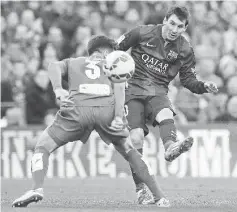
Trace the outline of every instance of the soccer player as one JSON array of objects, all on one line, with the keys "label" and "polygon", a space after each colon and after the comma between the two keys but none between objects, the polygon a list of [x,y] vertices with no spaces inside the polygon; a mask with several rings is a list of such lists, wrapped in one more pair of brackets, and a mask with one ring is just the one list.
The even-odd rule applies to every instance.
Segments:
[{"label": "soccer player", "polygon": [[[183,141],[179,142],[176,137],[176,129],[173,117],[175,114],[170,101],[167,95],[169,83],[179,74],[181,84],[192,92],[197,94],[210,93],[214,93],[218,92],[217,86],[211,82],[204,82],[197,79],[195,71],[195,58],[193,50],[190,44],[181,34],[186,31],[189,20],[189,11],[184,7],[175,6],[168,11],[164,19],[163,24],[153,25],[144,25],[136,27],[132,29],[120,37],[117,41],[118,45],[117,49],[125,51],[131,48],[131,55],[135,62],[136,66],[134,75],[128,82],[128,88],[126,91],[126,103],[128,110],[128,124],[130,128],[130,134],[133,146],[142,154],[144,137],[148,134],[147,124],[146,120],[151,121],[154,127],[158,124],[161,138],[165,149],[165,159],[170,162],[176,158],[181,154],[189,150],[193,143],[193,138],[189,137]],[[131,167],[132,171],[139,203],[143,205],[142,201],[150,198],[147,194],[145,186],[137,177]]]},{"label": "soccer player", "polygon": [[[142,155],[135,149],[132,146],[128,138],[129,132],[123,122],[124,114],[125,92],[125,83],[119,83],[113,84],[103,72],[103,66],[106,55],[114,50],[115,45],[114,41],[104,36],[96,36],[89,41],[88,46],[89,57],[81,57],[68,59],[49,64],[49,75],[56,97],[61,100],[60,108],[52,125],[45,129],[39,138],[31,162],[31,168],[33,180],[33,188],[14,201],[12,207],[26,207],[29,203],[36,202],[43,199],[43,185],[48,166],[49,157],[52,152],[61,146],[71,141],[80,140],[85,143],[93,130],[97,131],[102,139],[108,144],[112,142],[115,148],[130,164],[138,175],[139,179],[148,186],[155,198],[158,207],[167,207],[170,205],[168,200],[164,196],[153,177],[149,173],[148,168],[142,158]],[[62,74],[68,74],[69,82],[69,92],[63,89],[61,84]]]}]

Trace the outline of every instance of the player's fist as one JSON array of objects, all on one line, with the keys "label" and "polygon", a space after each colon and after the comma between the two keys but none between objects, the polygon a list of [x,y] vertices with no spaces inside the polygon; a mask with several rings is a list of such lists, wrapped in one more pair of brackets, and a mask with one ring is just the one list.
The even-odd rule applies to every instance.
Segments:
[{"label": "player's fist", "polygon": [[211,82],[205,82],[204,85],[205,89],[209,92],[207,93],[217,93],[218,91],[217,85],[215,83]]},{"label": "player's fist", "polygon": [[69,95],[69,92],[67,90],[60,88],[56,89],[54,91],[56,98],[57,104],[61,107],[68,107],[73,105],[73,102],[72,101],[68,99]]},{"label": "player's fist", "polygon": [[61,101],[65,100],[69,95],[69,92],[66,90],[62,88],[57,88],[59,89],[55,89],[54,91],[56,98],[57,99]]},{"label": "player's fist", "polygon": [[120,117],[116,116],[112,122],[110,128],[115,131],[119,131],[123,130],[127,125],[127,122],[123,122],[125,121]]}]

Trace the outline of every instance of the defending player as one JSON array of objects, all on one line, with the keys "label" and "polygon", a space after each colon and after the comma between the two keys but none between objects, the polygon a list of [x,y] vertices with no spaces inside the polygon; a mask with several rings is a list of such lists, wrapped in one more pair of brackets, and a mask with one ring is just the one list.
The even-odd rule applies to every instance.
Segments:
[{"label": "defending player", "polygon": [[[186,31],[189,20],[189,11],[184,7],[173,7],[167,13],[162,24],[154,25],[147,25],[139,26],[131,30],[120,37],[118,41],[118,49],[126,51],[131,47],[131,53],[136,65],[134,76],[129,81],[126,93],[126,104],[128,108],[128,124],[131,129],[130,134],[133,145],[142,155],[144,136],[148,135],[148,129],[146,125],[146,119],[150,120],[153,126],[159,125],[160,134],[165,150],[165,159],[170,162],[176,158],[181,154],[189,150],[193,143],[193,139],[190,137],[181,142],[177,142],[176,135],[176,129],[173,117],[175,114],[170,101],[167,95],[168,91],[168,85],[175,77],[179,73],[181,84],[192,92],[198,94],[202,94],[207,92],[212,93],[218,92],[217,86],[211,82],[204,82],[197,80],[195,70],[195,58],[193,50],[188,41],[181,34]],[[133,171],[133,176],[136,187],[136,191],[139,199],[139,203],[142,204],[142,200],[150,198],[147,194],[145,187]]]},{"label": "defending player", "polygon": [[[129,133],[122,120],[124,114],[123,110],[125,101],[125,83],[120,83],[112,84],[103,72],[103,62],[107,54],[113,51],[115,45],[114,41],[104,36],[97,36],[89,41],[88,46],[89,58],[81,57],[72,59],[68,59],[49,65],[49,76],[56,95],[62,102],[61,106],[52,125],[45,130],[39,138],[31,162],[31,166],[33,181],[33,188],[14,201],[12,207],[26,207],[29,203],[36,202],[43,199],[43,183],[47,171],[49,158],[50,154],[59,147],[71,141],[79,140],[86,142],[91,132],[95,129],[106,143],[112,142],[114,146],[130,164],[136,172],[139,177],[150,189],[155,197],[158,206],[163,207],[169,207],[169,202],[164,196],[157,185],[153,177],[149,174],[148,169],[141,157],[141,154],[134,149],[126,139]],[[62,89],[61,80],[61,75],[68,72],[69,82],[69,87],[70,95],[67,90]]]}]

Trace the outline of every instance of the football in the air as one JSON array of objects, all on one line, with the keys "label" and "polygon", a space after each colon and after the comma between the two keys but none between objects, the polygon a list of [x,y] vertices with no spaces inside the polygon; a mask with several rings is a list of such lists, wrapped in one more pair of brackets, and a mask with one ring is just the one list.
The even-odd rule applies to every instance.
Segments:
[{"label": "football in the air", "polygon": [[127,53],[123,51],[114,51],[106,56],[104,67],[104,72],[112,82],[116,83],[120,83],[125,82],[131,78],[134,73],[135,69],[135,63],[132,57]]}]

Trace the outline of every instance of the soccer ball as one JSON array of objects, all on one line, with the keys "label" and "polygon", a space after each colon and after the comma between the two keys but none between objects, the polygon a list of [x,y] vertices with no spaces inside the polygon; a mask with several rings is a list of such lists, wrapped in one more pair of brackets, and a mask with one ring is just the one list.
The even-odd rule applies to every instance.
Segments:
[{"label": "soccer ball", "polygon": [[116,83],[120,83],[128,81],[132,76],[134,74],[135,68],[135,63],[132,57],[127,53],[123,51],[114,51],[106,56],[104,67],[104,72],[112,82]]}]

